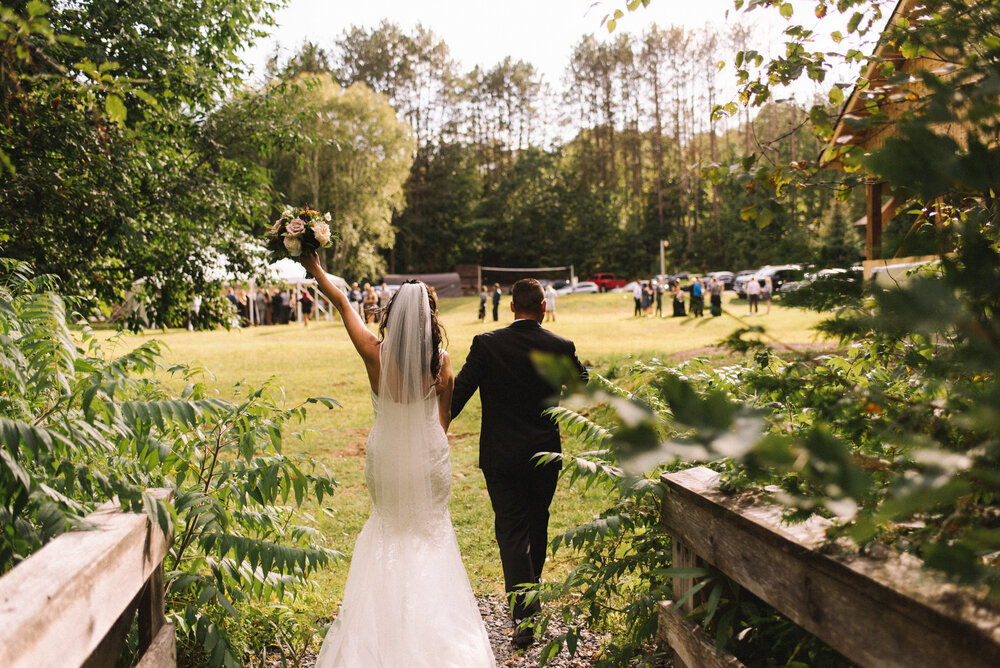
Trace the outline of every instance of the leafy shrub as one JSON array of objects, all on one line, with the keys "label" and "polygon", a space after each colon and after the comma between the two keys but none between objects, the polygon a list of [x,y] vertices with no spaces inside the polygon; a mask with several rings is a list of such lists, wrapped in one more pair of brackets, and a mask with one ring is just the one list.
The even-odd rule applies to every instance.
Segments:
[{"label": "leafy shrub", "polygon": [[[1000,318],[1000,245],[996,226],[969,214],[954,253],[887,290],[874,286],[860,303],[853,295],[820,329],[842,338],[845,348],[819,356],[782,356],[767,348],[758,349],[747,362],[715,368],[697,359],[673,367],[659,362],[638,362],[613,385],[599,377],[566,408],[553,409],[554,417],[587,444],[588,452],[563,458],[570,481],[607,486],[613,503],[599,517],[554,539],[552,547],[577,549],[583,562],[562,583],[541,589],[537,595],[561,599],[566,618],[581,617],[593,625],[617,628],[604,666],[651,661],[655,601],[670,597],[670,577],[703,577],[710,602],[700,608],[701,620],[716,632],[719,644],[734,649],[784,645],[815,665],[832,665],[843,660],[781,622],[751,597],[731,595],[733,584],[706,569],[695,573],[670,568],[668,540],[658,528],[659,474],[700,461],[723,473],[724,486],[733,491],[752,489],[786,506],[790,521],[818,512],[835,520],[827,538],[848,537],[864,552],[877,542],[917,556],[928,566],[962,583],[987,585],[994,605],[1000,595],[1000,459]],[[573,630],[547,647],[548,657],[562,644],[574,648]],[[558,364],[547,371],[559,375]]]},{"label": "leafy shrub", "polygon": [[[246,634],[237,621],[249,610],[251,620],[262,615],[271,621],[256,623],[290,637],[296,633],[291,617],[276,603],[308,586],[310,573],[341,557],[326,547],[301,505],[314,498],[320,504],[337,483],[305,456],[282,452],[285,426],[305,418],[305,404],[285,409],[276,405],[281,392],[271,383],[259,388],[238,386],[233,402],[210,397],[199,379],[203,371],[187,365],[163,366],[158,342],[148,342],[120,356],[108,356],[95,335],[83,326],[77,343],[67,323],[64,303],[47,277],[33,277],[27,264],[0,259],[0,452],[0,572],[6,571],[69,527],[81,527],[81,518],[105,500],[117,498],[125,510],[145,510],[159,528],[174,539],[165,561],[167,613],[189,645],[199,645],[209,666],[240,666],[245,653],[264,644],[260,639],[234,644],[233,630]],[[145,491],[157,487],[175,488],[173,504],[158,502]],[[159,378],[165,374],[185,380],[184,389],[175,396]],[[305,401],[333,407],[332,399],[314,398]],[[270,644],[292,648],[278,639]]]}]

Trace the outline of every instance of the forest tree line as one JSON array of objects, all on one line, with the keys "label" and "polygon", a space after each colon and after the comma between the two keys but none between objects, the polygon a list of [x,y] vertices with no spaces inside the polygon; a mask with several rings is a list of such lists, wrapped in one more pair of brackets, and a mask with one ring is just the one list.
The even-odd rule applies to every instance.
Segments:
[{"label": "forest tree line", "polygon": [[[392,243],[384,249],[382,268],[394,272],[443,272],[462,262],[499,266],[551,266],[573,264],[581,275],[598,269],[630,275],[650,274],[658,267],[659,241],[668,241],[667,258],[673,269],[739,269],[780,262],[817,262],[829,266],[855,263],[861,251],[860,236],[849,224],[863,213],[856,198],[841,203],[835,196],[841,173],[820,174],[826,186],[803,191],[793,206],[766,221],[748,219],[740,213],[754,193],[743,184],[724,177],[728,166],[755,152],[775,166],[816,158],[823,146],[806,125],[807,108],[792,101],[770,102],[751,119],[748,113],[724,122],[715,121],[710,109],[728,101],[722,94],[732,71],[718,65],[750,40],[748,29],[738,26],[722,32],[650,25],[641,35],[619,34],[604,41],[585,35],[574,47],[558,88],[545,80],[531,63],[507,58],[488,69],[460,70],[445,42],[420,25],[409,32],[386,20],[374,28],[350,27],[330,46],[307,42],[285,61],[272,57],[268,75],[283,81],[328,76],[344,87],[363,85],[382,95],[411,128],[417,148],[391,223]],[[301,175],[275,181],[276,190],[302,196]],[[330,269],[356,275],[367,269],[333,260]],[[336,202],[319,194],[319,208],[335,208]]]},{"label": "forest tree line", "polygon": [[146,308],[123,314],[134,325],[183,325],[197,296],[205,323],[223,321],[229,311],[220,286],[258,275],[264,255],[260,236],[285,204],[307,204],[332,213],[339,242],[325,257],[329,270],[353,278],[379,279],[386,272],[449,271],[457,263],[515,266],[575,265],[579,276],[595,270],[648,275],[657,267],[659,240],[667,240],[670,269],[737,269],[782,261],[854,262],[860,242],[848,223],[860,215],[856,202],[835,200],[838,172],[821,173],[828,187],[803,190],[792,207],[776,208],[770,218],[747,216],[745,206],[770,199],[727,169],[747,155],[782,166],[817,155],[820,144],[803,125],[804,108],[782,101],[718,124],[709,113],[733,73],[715,66],[748,39],[747,34],[651,27],[640,36],[582,37],[567,61],[563,82],[546,82],[532,64],[507,58],[492,67],[463,71],[441,39],[422,27],[407,31],[387,21],[373,28],[351,27],[329,45],[304,44],[289,58],[272,61],[264,83],[253,83],[241,56],[246,46],[264,37],[279,4],[266,0],[183,0],[168,12],[154,0],[135,0],[124,7],[110,0],[86,0],[66,5],[4,0],[0,20],[8,38],[0,44],[0,255],[30,263],[38,273],[57,277],[81,314],[112,313],[126,300]]}]

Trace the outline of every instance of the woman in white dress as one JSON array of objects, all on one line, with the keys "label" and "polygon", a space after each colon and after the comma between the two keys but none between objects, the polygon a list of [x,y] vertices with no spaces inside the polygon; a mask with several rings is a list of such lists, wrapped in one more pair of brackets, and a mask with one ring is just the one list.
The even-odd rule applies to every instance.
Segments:
[{"label": "woman in white dress", "polygon": [[433,306],[423,283],[413,282],[402,285],[383,314],[378,336],[367,329],[342,292],[327,279],[314,255],[301,261],[341,315],[350,338],[366,366],[376,415],[367,443],[365,475],[373,510],[356,542],[340,612],[325,639],[316,666],[320,668],[495,667],[495,660],[460,554],[448,508],[451,480],[449,448],[445,432],[449,422],[454,376],[447,353],[439,349],[441,337]]},{"label": "woman in white dress", "polygon": [[545,316],[546,320],[555,321],[557,292],[556,291],[550,282],[546,287],[544,292],[546,303],[546,309]]}]

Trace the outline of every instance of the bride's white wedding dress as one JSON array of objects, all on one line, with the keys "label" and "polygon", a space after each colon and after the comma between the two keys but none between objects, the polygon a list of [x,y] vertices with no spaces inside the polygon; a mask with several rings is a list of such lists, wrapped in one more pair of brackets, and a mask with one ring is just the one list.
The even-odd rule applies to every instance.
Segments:
[{"label": "bride's white wedding dress", "polygon": [[326,637],[316,665],[320,668],[407,668],[411,667],[458,668],[495,667],[495,660],[460,554],[448,508],[451,479],[449,444],[438,419],[437,399],[430,378],[430,325],[426,291],[422,284],[406,284],[396,298],[381,349],[381,369],[378,395],[373,395],[375,418],[367,443],[365,476],[372,503],[371,514],[356,542],[340,612]]}]

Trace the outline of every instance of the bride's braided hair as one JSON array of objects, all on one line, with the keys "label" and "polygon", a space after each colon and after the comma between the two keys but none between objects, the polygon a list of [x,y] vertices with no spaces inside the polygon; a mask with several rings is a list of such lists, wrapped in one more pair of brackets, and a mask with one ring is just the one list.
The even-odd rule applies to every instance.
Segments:
[{"label": "bride's braided hair", "polygon": [[[427,294],[430,307],[430,317],[432,344],[432,350],[430,364],[430,372],[436,382],[441,366],[441,357],[440,350],[442,346],[442,340],[447,340],[445,331],[438,318],[437,311],[437,300],[431,291],[426,289],[426,284],[425,289]],[[380,340],[384,340],[384,335],[396,297],[399,293],[398,289],[393,295],[389,303],[382,312],[378,334]],[[422,284],[419,280],[411,279],[403,284]]]}]

